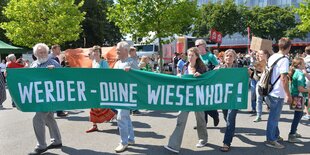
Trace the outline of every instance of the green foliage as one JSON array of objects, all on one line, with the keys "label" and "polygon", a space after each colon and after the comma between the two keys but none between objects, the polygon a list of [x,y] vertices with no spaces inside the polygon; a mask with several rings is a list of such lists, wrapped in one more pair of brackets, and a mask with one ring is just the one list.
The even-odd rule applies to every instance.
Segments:
[{"label": "green foliage", "polygon": [[[222,2],[214,3],[210,3],[203,5],[200,9],[200,14],[195,22],[194,31],[194,36],[205,37],[209,35],[209,31],[213,28],[222,33],[223,36],[227,35],[231,35],[235,33],[240,33],[243,35],[247,34],[246,28],[249,26],[251,30],[252,35],[266,39],[277,40],[282,37],[286,36],[292,38],[297,37],[301,38],[305,36],[305,33],[295,28],[297,24],[296,22],[294,13],[291,8],[281,8],[277,6],[255,7],[251,9],[245,6],[241,5],[236,5],[233,0],[225,0],[222,5]],[[303,20],[309,23],[310,21],[307,16],[307,20]],[[310,11],[306,12],[309,14]]]},{"label": "green foliage", "polygon": [[[7,20],[3,14],[2,11],[3,11],[5,6],[7,5],[8,1],[9,0],[0,0],[0,25],[2,22],[6,22]],[[7,37],[5,35],[5,31],[2,29],[0,29],[0,40],[5,41],[3,42],[7,42],[9,41]]]},{"label": "green foliage", "polygon": [[269,6],[262,8],[258,7],[254,7],[251,11],[250,19],[248,23],[251,29],[252,34],[255,36],[273,40],[278,40],[282,37],[296,36],[297,31],[294,31],[294,29],[297,25],[295,19],[294,13],[291,8],[287,7],[285,8],[281,8],[277,6]]},{"label": "green foliage", "polygon": [[[136,38],[143,37],[148,37],[150,32],[156,32],[154,38],[158,38],[159,42],[159,48],[161,51],[161,46],[163,42],[161,38],[172,36],[175,34],[183,34],[187,33],[184,30],[192,23],[197,14],[197,2],[192,0],[118,0],[113,6],[109,8],[108,17],[109,20],[114,22],[120,29],[122,33],[127,34],[133,34]],[[163,52],[159,51],[160,57],[162,61],[162,53]],[[161,73],[162,71],[162,64],[160,61],[161,67]]]},{"label": "green foliage", "polygon": [[310,32],[310,0],[304,0],[303,2],[305,3],[300,3],[300,8],[295,9],[295,12],[298,13],[298,14],[300,18],[301,22],[298,26],[298,29],[301,31],[306,32]]},{"label": "green foliage", "polygon": [[155,38],[160,38],[167,37],[171,36],[175,34],[185,34],[184,30],[192,23],[197,14],[196,10],[197,2],[190,0],[148,0],[118,0],[114,6],[109,8],[108,19],[116,24],[120,28],[122,33],[125,34],[129,33],[134,35],[137,37],[144,37],[148,36],[149,32],[155,32]]},{"label": "green foliage", "polygon": [[[109,22],[107,18],[107,15],[108,7],[112,5],[113,4],[113,0],[86,0],[84,4],[80,9],[82,12],[86,12],[85,19],[82,24],[83,30],[83,32],[78,40],[74,42],[69,42],[69,47],[90,47],[96,45],[112,46],[114,45],[121,40],[122,36],[119,29],[113,22]],[[78,3],[82,0],[76,0],[76,3]],[[85,41],[84,43],[84,39],[85,37]]]},{"label": "green foliage", "polygon": [[5,8],[4,13],[9,22],[5,22],[1,24],[1,28],[6,29],[6,35],[14,44],[23,46],[30,47],[39,42],[43,42],[49,45],[56,44],[62,44],[66,42],[78,39],[79,35],[82,31],[80,24],[84,19],[84,13],[79,12],[79,7],[83,6],[83,1],[77,5],[74,4],[74,0],[22,0],[24,1],[16,0],[10,0],[8,4]]},{"label": "green foliage", "polygon": [[194,36],[205,37],[209,35],[209,31],[213,28],[222,33],[223,37],[227,35],[231,35],[237,32],[242,32],[244,31],[246,26],[240,23],[244,23],[242,18],[244,17],[242,13],[245,10],[243,6],[238,7],[234,2],[233,0],[225,0],[222,5],[222,2],[214,3],[203,4],[199,10],[199,16],[195,22],[194,32]]}]

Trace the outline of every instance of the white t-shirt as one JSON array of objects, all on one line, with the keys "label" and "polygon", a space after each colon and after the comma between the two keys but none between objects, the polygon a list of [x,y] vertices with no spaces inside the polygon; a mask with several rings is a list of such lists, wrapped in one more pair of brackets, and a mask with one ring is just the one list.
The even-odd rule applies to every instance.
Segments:
[{"label": "white t-shirt", "polygon": [[6,69],[6,64],[2,63],[0,63],[1,72],[4,72]]},{"label": "white t-shirt", "polygon": [[[271,79],[271,83],[274,83],[276,80],[280,75],[281,74],[288,73],[289,69],[289,61],[287,57],[285,58],[283,58],[277,62],[277,63],[274,67]],[[282,98],[284,99],[285,97],[285,93],[283,85],[281,81],[281,79],[279,79],[274,85],[274,86],[273,90],[269,93],[270,96]],[[268,59],[268,66],[270,67],[275,61],[281,57],[283,57],[283,54],[275,53]]]},{"label": "white t-shirt", "polygon": [[118,60],[114,66],[114,69],[124,69],[126,67],[131,67],[131,69],[139,69],[138,64],[135,63],[134,59],[130,58],[128,58],[124,61]]}]

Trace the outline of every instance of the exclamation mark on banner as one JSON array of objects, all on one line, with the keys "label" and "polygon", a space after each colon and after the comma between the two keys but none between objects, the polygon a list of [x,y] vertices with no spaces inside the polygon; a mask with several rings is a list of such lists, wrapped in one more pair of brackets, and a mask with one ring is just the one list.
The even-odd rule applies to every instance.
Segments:
[{"label": "exclamation mark on banner", "polygon": [[242,93],[242,83],[238,83],[238,96],[237,94],[238,98],[237,96],[237,102],[242,102],[242,97],[241,99]]}]

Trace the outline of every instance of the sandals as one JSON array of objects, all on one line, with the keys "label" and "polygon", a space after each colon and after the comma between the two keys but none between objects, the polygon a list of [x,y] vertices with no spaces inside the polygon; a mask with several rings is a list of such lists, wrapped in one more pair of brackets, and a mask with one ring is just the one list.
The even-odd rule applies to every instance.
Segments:
[{"label": "sandals", "polygon": [[94,131],[98,131],[97,125],[92,125],[94,126],[85,132],[87,133],[94,132]]},{"label": "sandals", "polygon": [[230,150],[230,146],[229,146],[225,144],[221,147],[220,146],[220,151],[225,152],[229,152]]}]

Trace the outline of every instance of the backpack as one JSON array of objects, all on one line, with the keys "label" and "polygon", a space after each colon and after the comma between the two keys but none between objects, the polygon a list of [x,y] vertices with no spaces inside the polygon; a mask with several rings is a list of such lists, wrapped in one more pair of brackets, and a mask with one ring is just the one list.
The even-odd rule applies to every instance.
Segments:
[{"label": "backpack", "polygon": [[279,80],[280,76],[279,74],[279,76],[274,83],[271,83],[271,79],[274,67],[280,59],[284,58],[285,56],[278,58],[269,68],[267,64],[266,67],[261,76],[258,86],[258,91],[259,95],[263,96],[264,97],[268,95],[273,89],[275,83]]}]

